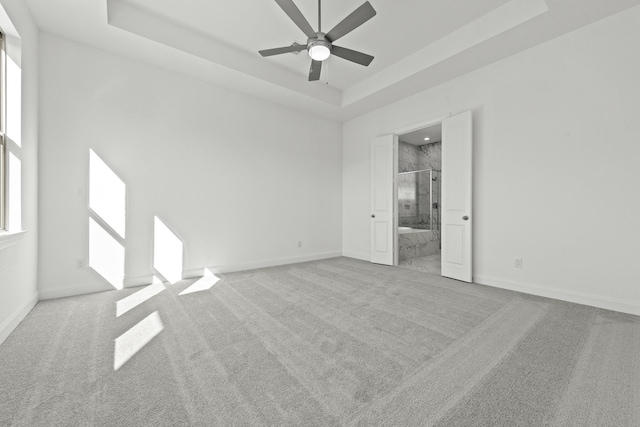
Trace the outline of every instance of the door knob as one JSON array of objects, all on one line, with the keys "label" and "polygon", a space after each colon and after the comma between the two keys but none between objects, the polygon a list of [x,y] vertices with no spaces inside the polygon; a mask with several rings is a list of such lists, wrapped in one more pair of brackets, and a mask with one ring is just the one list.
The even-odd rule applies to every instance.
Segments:
[{"label": "door knob", "polygon": [[371,214],[371,218],[375,218],[375,214]]},{"label": "door knob", "polygon": [[467,220],[469,219],[469,216],[466,215],[461,218],[466,221]]}]

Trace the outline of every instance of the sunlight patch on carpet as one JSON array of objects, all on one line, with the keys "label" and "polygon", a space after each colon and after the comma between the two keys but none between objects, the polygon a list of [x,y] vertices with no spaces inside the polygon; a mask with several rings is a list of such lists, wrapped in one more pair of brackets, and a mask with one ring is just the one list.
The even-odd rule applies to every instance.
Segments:
[{"label": "sunlight patch on carpet", "polygon": [[205,268],[204,272],[204,276],[178,294],[180,295],[184,295],[208,290],[221,280],[216,276],[208,269]]},{"label": "sunlight patch on carpet", "polygon": [[117,371],[129,360],[143,348],[156,336],[165,328],[157,311],[156,311],[141,321],[115,340],[114,361],[114,370]]},{"label": "sunlight patch on carpet", "polygon": [[121,300],[116,302],[116,317],[119,317],[150,299],[164,290],[165,286],[161,283],[154,283],[126,297]]}]

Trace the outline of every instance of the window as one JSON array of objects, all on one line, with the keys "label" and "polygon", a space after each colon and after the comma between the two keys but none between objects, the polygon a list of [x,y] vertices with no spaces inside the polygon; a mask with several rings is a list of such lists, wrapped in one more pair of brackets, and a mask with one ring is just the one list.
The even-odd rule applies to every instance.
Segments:
[{"label": "window", "polygon": [[5,35],[0,31],[0,230],[6,230],[6,145],[5,141],[6,107],[5,109],[6,99],[5,95],[6,91],[6,83],[5,85],[6,72]]}]

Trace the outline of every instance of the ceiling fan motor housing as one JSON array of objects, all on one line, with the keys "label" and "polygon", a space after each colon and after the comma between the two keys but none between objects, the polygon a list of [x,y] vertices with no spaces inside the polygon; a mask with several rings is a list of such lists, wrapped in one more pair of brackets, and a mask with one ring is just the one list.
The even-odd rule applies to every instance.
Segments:
[{"label": "ceiling fan motor housing", "polygon": [[325,38],[325,33],[317,32],[315,38],[308,38],[307,49],[312,59],[316,60],[321,61],[328,58],[331,52],[332,44]]}]

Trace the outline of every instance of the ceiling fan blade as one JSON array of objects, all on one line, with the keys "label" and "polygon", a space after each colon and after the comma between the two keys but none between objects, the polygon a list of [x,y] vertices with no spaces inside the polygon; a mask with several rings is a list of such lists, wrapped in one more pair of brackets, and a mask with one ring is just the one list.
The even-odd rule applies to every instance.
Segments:
[{"label": "ceiling fan blade", "polygon": [[315,32],[309,23],[292,0],[275,0],[276,2],[283,10],[294,22],[309,38],[313,38],[317,36]]},{"label": "ceiling fan blade", "polygon": [[258,51],[264,57],[293,52],[299,52],[307,49],[307,46],[295,43],[291,46],[269,49]]},{"label": "ceiling fan blade", "polygon": [[373,56],[356,51],[338,46],[334,45],[333,44],[331,53],[337,56],[342,58],[362,65],[367,66],[371,63],[374,58]]},{"label": "ceiling fan blade", "polygon": [[367,0],[366,2],[349,15],[326,34],[325,38],[332,43],[353,30],[361,25],[376,15],[376,11],[370,3]]},{"label": "ceiling fan blade", "polygon": [[322,63],[322,61],[318,61],[312,60],[312,61],[309,73],[309,81],[318,81],[320,78]]}]

